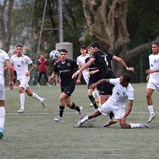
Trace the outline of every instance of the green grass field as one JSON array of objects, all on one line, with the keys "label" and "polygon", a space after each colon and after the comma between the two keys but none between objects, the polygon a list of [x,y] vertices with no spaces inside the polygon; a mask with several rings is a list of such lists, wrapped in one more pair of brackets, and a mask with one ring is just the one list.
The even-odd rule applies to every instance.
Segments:
[{"label": "green grass field", "polygon": [[[0,159],[159,159],[159,117],[158,92],[155,92],[153,96],[155,109],[157,116],[149,126],[149,129],[120,129],[119,124],[113,125],[112,127],[106,128],[101,126],[108,120],[108,117],[101,116],[95,119],[93,119],[84,124],[82,128],[74,128],[78,120],[78,115],[75,111],[65,108],[64,119],[61,123],[56,123],[52,120],[58,113],[58,100],[60,92],[60,88],[55,86],[51,87],[44,86],[40,87],[33,86],[31,89],[40,95],[46,97],[47,101],[47,108],[43,111],[41,104],[37,101],[29,97],[26,97],[25,109],[25,113],[21,114],[16,113],[19,108],[19,98],[18,89],[10,90],[6,91],[6,109],[7,113],[6,118],[4,138],[0,142]],[[135,100],[132,112],[126,122],[146,122],[148,118],[148,113],[145,96],[145,84],[133,84],[135,91]],[[72,96],[72,100],[78,105],[84,106],[84,115],[94,110],[89,106],[90,102],[87,97],[86,92],[86,88],[85,84],[80,86],[76,86],[76,90]]]}]

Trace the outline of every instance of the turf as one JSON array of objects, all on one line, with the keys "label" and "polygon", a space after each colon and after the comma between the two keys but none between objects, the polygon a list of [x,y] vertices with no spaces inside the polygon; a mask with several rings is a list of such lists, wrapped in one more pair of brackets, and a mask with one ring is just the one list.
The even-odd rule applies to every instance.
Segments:
[{"label": "turf", "polygon": [[[11,91],[6,91],[6,110],[7,114],[6,116],[5,131],[3,139],[0,142],[0,159],[52,159],[125,159],[158,159],[159,137],[159,119],[158,115],[159,110],[158,103],[158,94],[156,91],[153,96],[155,109],[157,116],[150,125],[149,129],[129,129],[125,130],[120,128],[118,124],[108,128],[101,127],[108,119],[107,117],[101,116],[86,123],[80,128],[74,128],[78,120],[78,115],[75,111],[65,108],[64,119],[61,123],[56,123],[52,120],[58,113],[58,101],[60,90],[60,88],[56,86],[50,87],[45,86],[39,87],[34,86],[30,88],[40,95],[46,97],[47,101],[47,108],[43,111],[41,104],[37,101],[29,97],[26,97],[25,109],[25,113],[21,114],[15,113],[19,108],[19,99],[18,88]],[[146,84],[133,84],[135,91],[135,98],[133,110],[127,120],[129,122],[145,122],[148,118],[148,113],[146,105],[145,92]],[[90,102],[87,97],[86,92],[86,85],[76,86],[76,90],[72,96],[73,101],[78,105],[82,105],[84,108],[84,115],[94,110],[93,107],[89,106]]]}]

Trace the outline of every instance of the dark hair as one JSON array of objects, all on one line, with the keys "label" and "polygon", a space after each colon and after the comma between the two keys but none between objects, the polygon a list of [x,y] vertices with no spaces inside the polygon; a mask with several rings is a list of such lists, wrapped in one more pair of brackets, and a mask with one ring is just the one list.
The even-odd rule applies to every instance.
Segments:
[{"label": "dark hair", "polygon": [[125,73],[122,75],[125,81],[127,81],[127,83],[130,83],[131,79],[131,75],[129,73]]},{"label": "dark hair", "polygon": [[84,45],[82,45],[81,44],[80,49],[86,49],[88,48]]},{"label": "dark hair", "polygon": [[155,41],[153,42],[152,43],[152,44],[159,45],[159,41]]},{"label": "dark hair", "polygon": [[19,47],[23,48],[21,47],[23,47],[22,44],[18,44],[17,43],[16,48]]},{"label": "dark hair", "polygon": [[94,47],[97,47],[99,49],[101,49],[101,47],[100,43],[96,42],[92,43],[91,42],[90,47],[96,48]]},{"label": "dark hair", "polygon": [[60,53],[63,52],[67,53],[67,50],[65,49],[60,49],[59,53],[60,51]]}]

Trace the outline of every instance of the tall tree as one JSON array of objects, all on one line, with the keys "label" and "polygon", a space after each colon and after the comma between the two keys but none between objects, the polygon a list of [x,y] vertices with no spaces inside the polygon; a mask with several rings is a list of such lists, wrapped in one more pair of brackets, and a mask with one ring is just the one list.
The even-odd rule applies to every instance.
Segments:
[{"label": "tall tree", "polygon": [[[87,24],[88,27],[90,31],[90,35],[94,37],[99,41],[109,50],[115,50],[115,53],[121,57],[127,62],[141,53],[145,51],[149,48],[149,43],[145,43],[134,48],[130,50],[128,50],[127,46],[130,40],[128,31],[127,26],[127,19],[128,5],[128,1],[126,0],[101,0],[103,1],[97,0],[82,0],[84,14]],[[117,67],[117,73],[121,71],[121,67]]]}]

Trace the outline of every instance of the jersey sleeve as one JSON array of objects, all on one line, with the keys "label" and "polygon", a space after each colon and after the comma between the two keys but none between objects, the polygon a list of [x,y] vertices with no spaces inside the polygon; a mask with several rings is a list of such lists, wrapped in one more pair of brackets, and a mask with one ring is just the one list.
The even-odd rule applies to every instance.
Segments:
[{"label": "jersey sleeve", "polygon": [[26,56],[26,57],[28,64],[32,64],[33,62],[30,57]]},{"label": "jersey sleeve", "polygon": [[128,90],[128,100],[134,100],[134,89],[130,83],[129,84],[127,88]]},{"label": "jersey sleeve", "polygon": [[109,82],[110,83],[114,85],[121,83],[120,82],[120,78],[112,78],[114,79],[110,79]]}]

